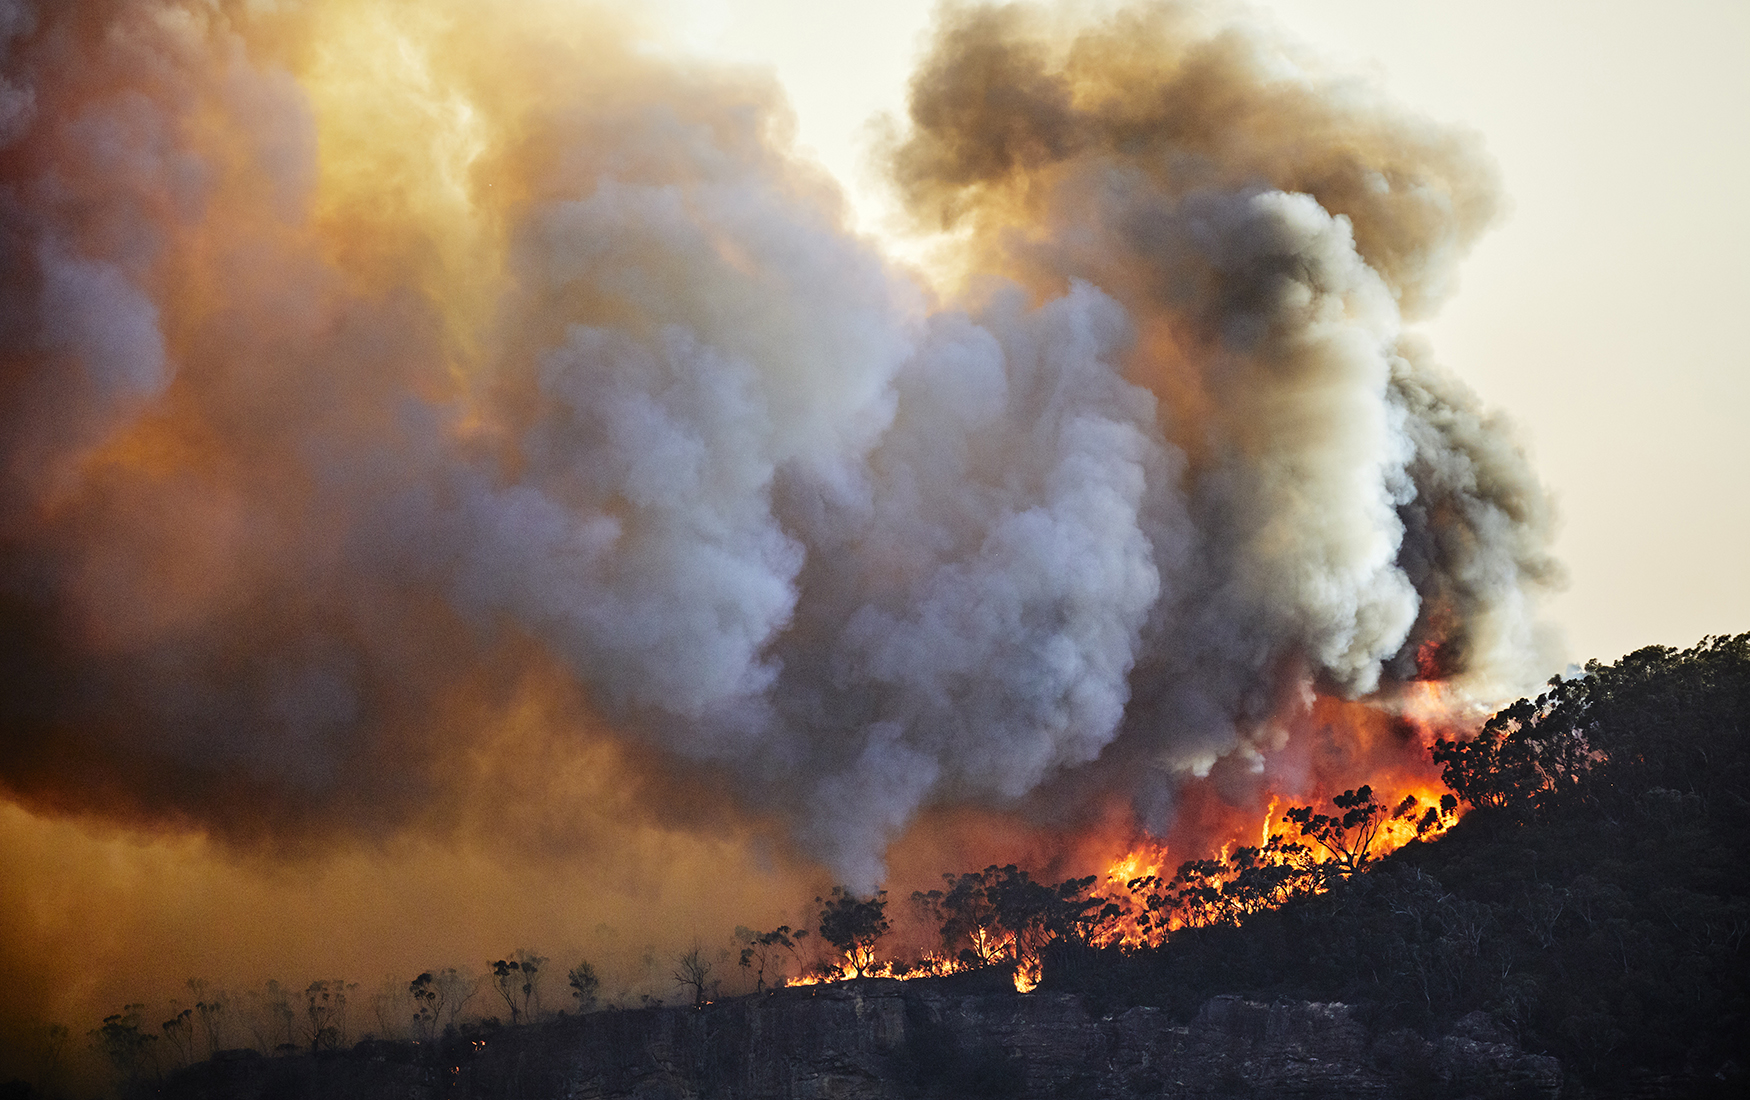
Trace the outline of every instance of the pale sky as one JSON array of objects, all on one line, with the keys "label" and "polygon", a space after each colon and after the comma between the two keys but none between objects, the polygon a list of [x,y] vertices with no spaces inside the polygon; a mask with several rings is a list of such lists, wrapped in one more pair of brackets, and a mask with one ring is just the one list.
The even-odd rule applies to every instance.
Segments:
[{"label": "pale sky", "polygon": [[[1568,589],[1548,606],[1548,616],[1565,630],[1570,659],[1611,658],[1648,643],[1688,646],[1706,634],[1750,631],[1750,494],[1740,426],[1750,403],[1750,352],[1741,334],[1750,286],[1750,0],[1424,0],[1268,0],[1249,6],[1345,73],[1372,81],[1409,109],[1480,132],[1502,170],[1509,212],[1466,262],[1459,291],[1425,330],[1441,359],[1516,423],[1564,517],[1556,551],[1571,573]],[[903,112],[906,80],[935,6],[927,0],[669,0],[688,46],[772,67],[792,98],[803,144],[843,181],[871,225],[878,220],[878,196],[865,168],[870,118]]]}]

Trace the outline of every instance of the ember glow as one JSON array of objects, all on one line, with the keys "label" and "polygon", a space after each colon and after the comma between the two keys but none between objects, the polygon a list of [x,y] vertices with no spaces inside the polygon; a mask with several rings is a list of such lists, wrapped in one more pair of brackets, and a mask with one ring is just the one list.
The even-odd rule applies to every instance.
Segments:
[{"label": "ember glow", "polygon": [[[1305,723],[1282,750],[1273,754],[1247,800],[1225,797],[1219,782],[1211,779],[1188,781],[1181,790],[1182,809],[1174,827],[1160,837],[1144,837],[1124,847],[1100,872],[1099,892],[1119,903],[1124,912],[1101,934],[1101,941],[1135,947],[1158,944],[1185,921],[1183,914],[1151,921],[1147,898],[1150,890],[1171,882],[1186,862],[1208,860],[1227,866],[1198,880],[1215,888],[1234,881],[1232,857],[1250,848],[1255,862],[1330,866],[1334,854],[1302,831],[1286,812],[1297,805],[1332,815],[1331,798],[1366,785],[1383,812],[1362,854],[1375,860],[1416,839],[1433,839],[1458,821],[1458,807],[1444,813],[1441,799],[1450,796],[1428,751],[1436,737],[1468,736],[1478,718],[1456,710],[1438,710],[1435,700],[1425,697],[1394,715],[1377,705],[1326,699],[1316,699]],[[1295,860],[1286,860],[1271,845],[1301,843],[1307,850]]]},{"label": "ember glow", "polygon": [[[1280,44],[1196,6],[1152,3],[1102,16],[1024,6],[946,8],[883,161],[934,259],[915,273],[850,231],[835,183],[792,151],[783,97],[761,73],[691,60],[608,10],[556,2],[0,0],[0,224],[5,234],[0,355],[0,668],[0,783],[22,836],[78,828],[175,844],[202,883],[241,873],[271,898],[344,859],[482,862],[523,883],[556,875],[604,928],[671,890],[670,867],[726,873],[653,937],[765,918],[837,881],[855,890],[990,860],[1084,873],[1150,869],[1251,842],[1278,812],[1367,783],[1393,798],[1434,792],[1422,725],[1537,680],[1548,662],[1535,604],[1553,580],[1547,499],[1510,435],[1404,326],[1434,310],[1496,206],[1491,170],[1475,144],[1303,70]],[[7,938],[9,969],[43,945],[41,931]],[[127,995],[93,980],[66,1002]],[[442,942],[503,955],[460,930]]]}]

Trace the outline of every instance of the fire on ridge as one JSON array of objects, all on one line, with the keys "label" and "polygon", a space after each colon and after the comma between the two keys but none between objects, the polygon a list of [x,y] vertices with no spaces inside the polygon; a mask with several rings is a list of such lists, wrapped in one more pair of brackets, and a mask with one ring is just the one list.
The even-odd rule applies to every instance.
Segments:
[{"label": "fire on ridge", "polygon": [[0,556],[1,792],[31,820],[107,822],[131,835],[213,838],[222,859],[335,860],[372,845],[488,843],[633,898],[655,871],[612,852],[720,844],[807,897],[828,879],[865,893],[922,854],[983,850],[983,835],[919,832],[977,818],[1027,849],[991,857],[1096,878],[1136,853],[1139,870],[1251,846],[1269,816],[1368,784],[1381,798],[1433,793],[1414,727],[1541,680],[1550,647],[1536,602],[1555,582],[1548,499],[1511,434],[1414,334],[1497,209],[1494,173],[1477,142],[1327,77],[1290,46],[1203,5],[1143,3],[1104,13],[1029,5],[946,7],[883,160],[920,233],[943,233],[927,280],[846,230],[835,185],[789,147],[789,111],[766,76],[684,57],[614,11],[580,4],[315,0],[298,6],[170,0],[0,1]]},{"label": "fire on ridge", "polygon": [[[1274,792],[1270,785],[1296,782],[1285,774],[1265,778],[1258,794],[1266,804],[1233,805],[1209,782],[1188,783],[1177,828],[1164,838],[1081,838],[1083,865],[1093,859],[1093,873],[1054,884],[1013,865],[942,876],[945,886],[912,894],[910,908],[895,904],[893,922],[918,926],[897,939],[912,945],[878,953],[876,925],[866,927],[870,937],[838,953],[819,947],[824,957],[783,984],[804,986],[859,977],[910,979],[952,975],[983,967],[1006,969],[1022,993],[1037,986],[1047,945],[1054,943],[1133,949],[1158,946],[1184,927],[1232,923],[1301,895],[1323,892],[1337,879],[1359,872],[1411,840],[1433,840],[1457,822],[1462,807],[1440,778],[1429,751],[1436,738],[1469,735],[1466,718],[1444,707],[1438,684],[1415,693],[1416,703],[1395,717],[1364,705],[1322,698],[1314,707],[1320,736],[1361,754],[1345,761],[1314,746],[1315,774],[1300,778],[1293,799]],[[831,909],[849,910],[836,899],[822,914],[823,932]],[[804,956],[786,936],[794,963]]]}]

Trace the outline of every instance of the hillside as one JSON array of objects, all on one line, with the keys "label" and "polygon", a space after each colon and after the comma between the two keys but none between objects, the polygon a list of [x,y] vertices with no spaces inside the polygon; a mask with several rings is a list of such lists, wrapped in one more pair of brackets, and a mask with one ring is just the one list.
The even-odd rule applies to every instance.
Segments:
[{"label": "hillside", "polygon": [[[1573,677],[1497,713],[1474,739],[1434,746],[1450,787],[1469,809],[1454,827],[1379,858],[1312,861],[1317,836],[1341,846],[1385,812],[1363,792],[1334,800],[1350,823],[1294,810],[1300,832],[1218,863],[1190,863],[1172,881],[1130,891],[1168,897],[1177,930],[1155,946],[1096,946],[1118,907],[1089,890],[1092,878],[1047,887],[1012,867],[948,877],[952,889],[928,896],[949,951],[973,929],[1010,935],[1011,955],[959,953],[974,968],[955,977],[832,982],[692,1006],[601,1012],[518,1027],[476,1023],[429,1043],[387,1042],[273,1058],[236,1050],[166,1077],[136,1075],[137,1094],[195,1099],[288,1097],[906,1097],[1453,1096],[1684,1097],[1741,1095],[1750,1040],[1750,879],[1750,635],[1707,640],[1686,652],[1652,647]],[[1010,978],[1030,942],[1043,977],[1033,993],[1015,993]],[[823,913],[848,917],[879,906],[837,893]]]},{"label": "hillside", "polygon": [[1021,1100],[1228,1097],[1367,1097],[1379,1100],[1425,1100],[1500,1087],[1525,1098],[1555,1096],[1562,1074],[1554,1059],[1524,1055],[1479,1017],[1428,1043],[1402,1029],[1376,1036],[1347,1006],[1297,1003],[1262,1004],[1218,997],[1183,1024],[1150,1006],[1096,1016],[1076,994],[1021,993],[973,974],[955,978],[903,981],[875,978],[790,989],[694,1008],[660,1008],[604,1013],[451,1041],[432,1051],[413,1044],[367,1044],[350,1053],[276,1059],[242,1056],[191,1067],[149,1092],[175,1100],[239,1100],[343,1096],[366,1100],[438,1097],[620,1100],[695,1097],[773,1100],[1011,1097]]},{"label": "hillside", "polygon": [[1604,1095],[1740,1095],[1750,1043],[1750,869],[1750,635],[1708,640],[1688,651],[1647,648],[1502,710],[1475,741],[1436,748],[1454,788],[1472,808],[1459,824],[1432,842],[1414,842],[1325,892],[1231,924],[1183,930],[1158,948],[1129,952],[1065,951],[1048,970],[1046,988],[1078,990],[1112,1011],[1134,1004],[1158,1005],[1183,1020],[1215,993],[1351,1003],[1376,1027],[1404,1023],[1431,1033],[1480,1010],[1526,1047],[1560,1057],[1577,1089]]}]

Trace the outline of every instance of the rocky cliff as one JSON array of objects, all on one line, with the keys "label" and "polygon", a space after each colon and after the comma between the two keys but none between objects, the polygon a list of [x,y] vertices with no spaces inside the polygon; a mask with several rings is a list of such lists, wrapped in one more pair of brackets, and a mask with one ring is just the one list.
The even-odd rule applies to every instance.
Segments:
[{"label": "rocky cliff", "polygon": [[347,1054],[275,1060],[240,1058],[195,1067],[167,1083],[157,1094],[189,1100],[272,1100],[313,1097],[569,1100],[720,1098],[724,1100],[878,1100],[931,1097],[1098,1098],[1308,1098],[1555,1097],[1563,1077],[1555,1059],[1522,1053],[1477,1015],[1434,1043],[1406,1030],[1370,1033],[1344,1004],[1259,1004],[1228,996],[1211,1000],[1191,1022],[1177,1025],[1150,1007],[1097,1018],[1074,995],[989,990],[942,982],[869,979],[744,998],[695,1009],[667,1008],[601,1013],[422,1050],[411,1044],[373,1044]]}]

